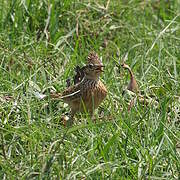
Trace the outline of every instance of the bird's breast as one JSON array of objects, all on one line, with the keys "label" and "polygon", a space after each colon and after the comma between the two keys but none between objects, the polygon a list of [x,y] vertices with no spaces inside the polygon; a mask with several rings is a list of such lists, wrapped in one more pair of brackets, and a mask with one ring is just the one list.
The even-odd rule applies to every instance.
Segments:
[{"label": "bird's breast", "polygon": [[84,103],[87,109],[92,109],[92,110],[97,108],[105,98],[107,94],[107,90],[103,83],[99,80],[98,82],[93,84],[93,82],[90,82],[91,85],[87,88],[87,90],[82,99],[83,99],[83,103]]},{"label": "bird's breast", "polygon": [[107,90],[103,83],[99,80],[100,81],[89,80],[85,80],[79,85],[81,86],[80,91],[79,98],[75,98],[75,100],[72,100],[67,102],[70,106],[73,111],[76,112],[82,112],[86,111],[92,113],[93,113],[94,110],[98,108],[98,107],[102,102],[105,98],[107,94]]}]

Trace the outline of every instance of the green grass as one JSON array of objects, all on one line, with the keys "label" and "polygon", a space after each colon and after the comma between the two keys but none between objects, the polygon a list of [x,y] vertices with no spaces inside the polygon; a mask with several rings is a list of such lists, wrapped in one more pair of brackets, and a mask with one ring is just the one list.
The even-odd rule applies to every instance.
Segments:
[{"label": "green grass", "polygon": [[[180,1],[142,1],[134,0],[130,1],[110,0],[106,10],[107,1],[101,0],[79,1],[63,0],[42,1],[0,0],[0,120],[0,179],[105,179],[178,179],[180,168],[180,152],[178,146],[180,142],[180,53]],[[48,94],[49,89],[55,89],[60,92],[65,88],[65,80],[73,75],[73,69],[77,64],[83,65],[88,54],[92,50],[96,51],[102,59],[106,67],[105,72],[101,78],[108,88],[108,96],[96,113],[96,116],[103,115],[102,119],[94,123],[84,116],[77,116],[73,127],[65,128],[62,124],[61,116],[70,111],[62,102],[56,102],[49,100],[39,100],[34,95],[34,91]],[[127,111],[128,105],[126,99],[122,96],[122,92],[129,79],[127,72],[116,66],[116,62],[120,63],[128,52],[128,58],[126,62],[133,70],[141,90],[145,95],[153,95],[158,102],[157,107],[153,104],[145,106],[137,102],[130,112]]]}]

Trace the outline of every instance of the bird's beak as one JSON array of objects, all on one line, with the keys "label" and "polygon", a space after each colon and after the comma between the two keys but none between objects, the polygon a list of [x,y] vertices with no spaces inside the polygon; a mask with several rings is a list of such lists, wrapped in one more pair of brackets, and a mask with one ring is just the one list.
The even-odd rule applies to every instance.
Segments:
[{"label": "bird's beak", "polygon": [[104,72],[103,68],[106,66],[103,65],[96,65],[96,70],[102,72]]}]

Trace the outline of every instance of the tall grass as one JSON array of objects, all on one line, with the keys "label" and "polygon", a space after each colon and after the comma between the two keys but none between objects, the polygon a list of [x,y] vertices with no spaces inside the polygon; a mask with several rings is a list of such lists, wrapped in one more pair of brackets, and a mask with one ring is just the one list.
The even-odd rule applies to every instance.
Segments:
[{"label": "tall grass", "polygon": [[[9,1],[1,0],[0,5],[0,124],[0,179],[7,179],[80,179],[84,178],[89,179],[179,179],[180,157],[179,145],[180,133],[180,116],[179,112],[180,106],[180,80],[179,76],[180,66],[180,4],[179,0],[175,1],[122,1],[112,0],[84,1],[56,0],[50,1],[46,0],[42,1],[18,0]],[[50,88],[61,92],[65,87],[65,80],[75,74],[73,69],[77,64],[83,65],[90,50],[96,51],[101,57],[106,68],[101,78],[108,88],[108,97],[96,112],[97,122],[93,123],[84,115],[77,116],[73,127],[67,128],[62,125],[62,117],[70,111],[63,102],[54,102],[50,99],[40,100],[35,97],[34,92],[48,93]],[[158,103],[157,107],[153,103],[145,106],[138,101],[129,113],[127,99],[121,95],[129,78],[127,73],[117,65],[128,54],[126,63],[134,70],[142,95],[153,97]],[[97,118],[101,115],[102,119]]]}]

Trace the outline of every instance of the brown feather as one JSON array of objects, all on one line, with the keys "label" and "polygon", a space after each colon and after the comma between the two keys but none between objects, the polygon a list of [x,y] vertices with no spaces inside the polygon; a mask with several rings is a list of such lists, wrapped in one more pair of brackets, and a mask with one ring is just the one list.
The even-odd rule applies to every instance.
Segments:
[{"label": "brown feather", "polygon": [[[75,85],[69,87],[65,90],[64,90],[62,94],[55,95],[51,96],[55,98],[61,99],[66,103],[68,104],[71,109],[71,112],[72,118],[76,112],[88,112],[93,115],[94,110],[98,108],[98,107],[102,102],[105,98],[107,94],[107,90],[103,83],[99,80],[99,76],[103,71],[103,65],[98,56],[96,53],[90,53],[88,57],[88,64],[82,68],[76,70],[79,71],[73,79],[78,81],[76,82],[74,81]],[[78,80],[79,76],[81,80],[81,81]],[[78,74],[78,73],[82,73],[83,74]]]}]

